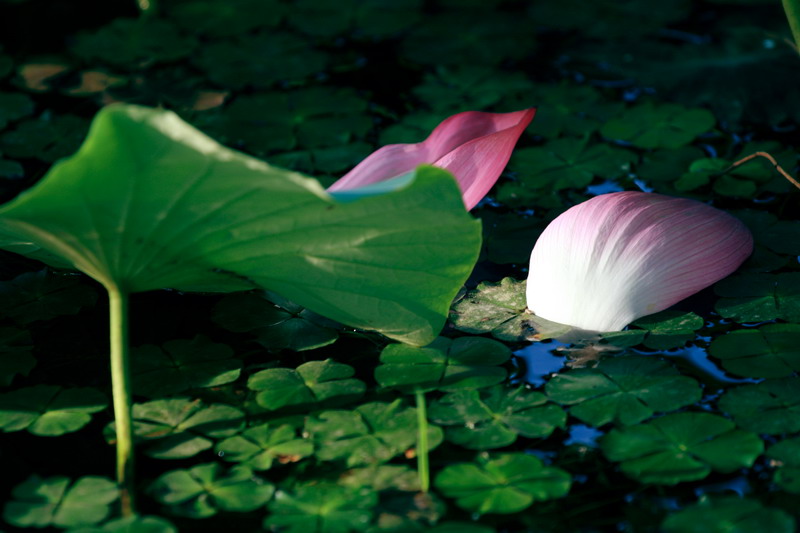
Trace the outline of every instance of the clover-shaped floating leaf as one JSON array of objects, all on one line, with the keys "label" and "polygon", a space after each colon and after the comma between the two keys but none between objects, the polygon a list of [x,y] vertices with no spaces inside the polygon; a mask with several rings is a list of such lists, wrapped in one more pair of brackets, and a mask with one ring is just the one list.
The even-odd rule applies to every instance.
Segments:
[{"label": "clover-shaped floating leaf", "polygon": [[[76,155],[55,165],[35,187],[0,209],[0,247],[18,250],[20,242],[31,242],[60,257],[112,289],[136,292],[168,287],[184,290],[229,291],[265,286],[314,311],[354,327],[378,330],[393,338],[421,345],[431,341],[442,327],[449,303],[468,275],[479,252],[480,225],[465,212],[459,188],[447,171],[426,166],[387,185],[390,192],[354,191],[329,196],[317,182],[224,148],[167,111],[119,105],[104,108],[96,117],[88,141]],[[31,257],[46,260],[52,257],[33,247]]]},{"label": "clover-shaped floating leaf", "polygon": [[800,431],[800,378],[768,379],[760,383],[740,386],[729,390],[719,399],[719,408],[724,412],[732,416],[738,426],[751,431],[773,435],[792,433]]},{"label": "clover-shaped floating leaf", "polygon": [[364,487],[369,487],[376,491],[393,490],[407,492],[418,492],[420,488],[420,478],[418,473],[407,465],[377,464],[348,470],[344,476],[337,481],[340,485],[357,488]]},{"label": "clover-shaped floating leaf", "polygon": [[788,272],[776,274],[756,273],[746,273],[726,278],[715,285],[715,292],[722,298],[717,301],[715,308],[722,316],[740,323],[757,322],[780,319],[792,322],[800,322],[800,272]]},{"label": "clover-shaped floating leaf", "polygon": [[169,19],[174,21],[178,26],[187,31],[216,37],[239,36],[247,34],[250,30],[270,28],[275,27],[284,15],[285,7],[277,0],[238,0],[234,3],[223,0],[203,0],[187,2],[170,2],[161,7],[169,13]]},{"label": "clover-shaped floating leaf", "polygon": [[713,115],[705,109],[688,109],[676,104],[664,104],[656,105],[651,102],[647,102],[631,108],[626,111],[618,118],[611,119],[601,129],[601,134],[608,138],[629,142],[637,147],[646,149],[663,148],[676,148],[690,143],[699,135],[711,129],[716,121]]},{"label": "clover-shaped floating leaf", "polygon": [[[225,404],[215,404],[205,405],[199,400],[191,400],[187,398],[175,398],[134,404],[133,409],[133,429],[135,437],[147,445],[143,453],[161,459],[177,459],[190,457],[213,446],[212,440],[229,437],[237,433],[244,425],[243,414],[240,410]],[[107,439],[112,440],[112,424],[108,428]]]},{"label": "clover-shaped floating leaf", "polygon": [[111,512],[110,506],[119,496],[117,485],[106,478],[90,476],[80,478],[73,483],[67,477],[54,477],[43,479],[35,475],[13,488],[12,499],[5,504],[3,517],[6,522],[18,527],[32,527],[41,528],[51,526],[63,528],[89,526],[96,524],[106,518]]},{"label": "clover-shaped floating leaf", "polygon": [[511,357],[511,351],[503,343],[480,337],[460,337],[454,340],[439,336],[434,342],[425,347],[415,347],[403,344],[389,344],[381,353],[380,360],[382,364],[375,368],[375,380],[383,387],[408,391],[415,390],[439,390],[448,391],[486,387],[502,382],[507,376],[507,370],[499,365],[504,363]]},{"label": "clover-shaped floating leaf", "polygon": [[164,518],[156,516],[138,515],[112,520],[100,526],[76,529],[72,529],[67,533],[178,533],[177,529],[174,525]]},{"label": "clover-shaped floating leaf", "polygon": [[545,189],[558,190],[572,188],[581,188],[588,185],[598,176],[608,179],[613,179],[630,172],[630,163],[638,158],[633,152],[599,143],[590,143],[588,137],[582,140],[571,138],[556,139],[540,147],[525,148],[515,151],[509,165],[511,169],[517,172],[521,185],[535,189]]},{"label": "clover-shaped floating leaf", "polygon": [[269,470],[276,460],[281,463],[296,462],[313,453],[313,445],[309,440],[297,437],[294,427],[287,425],[282,425],[275,427],[265,424],[261,424],[244,430],[239,434],[219,442],[216,447],[216,453],[226,461],[238,462],[255,470]]},{"label": "clover-shaped floating leaf", "polygon": [[43,116],[38,119],[29,119],[18,123],[14,129],[9,129],[0,136],[0,151],[11,158],[35,158],[50,162],[54,162],[71,154],[78,148],[86,135],[88,127],[88,122],[82,118],[72,115],[60,114],[51,118]]},{"label": "clover-shaped floating leaf", "polygon": [[299,485],[292,491],[279,490],[268,506],[271,513],[263,522],[264,529],[285,531],[289,533],[323,533],[363,531],[369,527],[373,517],[373,510],[378,502],[378,495],[373,489],[346,487],[328,483]]},{"label": "clover-shaped floating leaf", "polygon": [[534,86],[528,78],[520,72],[505,72],[491,67],[465,64],[451,67],[441,66],[433,73],[425,75],[424,82],[412,91],[419,99],[434,109],[444,111],[467,109],[483,110],[499,103],[505,105],[513,98],[520,100],[523,95],[529,95]]},{"label": "clover-shaped floating leaf", "polygon": [[36,385],[0,395],[0,429],[6,432],[25,430],[40,436],[57,436],[79,430],[91,421],[91,414],[105,409],[108,404],[106,396],[95,388],[63,388],[58,386]]},{"label": "clover-shaped floating leaf", "polygon": [[203,518],[215,515],[218,511],[249,512],[263,506],[272,496],[275,490],[273,485],[254,475],[250,468],[240,465],[227,469],[218,463],[204,463],[185,470],[173,470],[162,475],[149,487],[149,491],[156,500],[166,505],[173,514],[194,518]]},{"label": "clover-shaped floating leaf", "polygon": [[149,397],[166,396],[194,388],[202,388],[218,386],[236,380],[239,376],[242,362],[238,359],[233,358],[234,352],[229,346],[212,342],[204,336],[198,336],[191,340],[171,340],[161,346],[145,345],[134,349],[132,355],[132,373],[133,387],[136,393]]},{"label": "clover-shaped floating leaf", "polygon": [[296,0],[292,5],[292,16],[288,20],[292,26],[305,33],[316,36],[329,37],[344,33],[349,36],[379,38],[387,37],[414,26],[421,16],[422,0],[398,0],[391,2],[380,0],[343,0],[334,4],[318,2],[314,0]]},{"label": "clover-shaped floating leaf", "polygon": [[722,366],[731,373],[746,377],[765,378],[787,377],[800,370],[800,324],[770,324],[757,329],[740,329],[715,338],[709,346],[709,354],[722,360]]},{"label": "clover-shaped floating leaf", "polygon": [[730,420],[713,414],[688,412],[667,415],[640,425],[612,429],[600,442],[602,450],[610,460],[621,463],[622,472],[643,483],[674,485],[680,482],[703,479],[713,471],[727,473],[750,466],[763,451],[764,445],[757,435],[737,428]]},{"label": "clover-shaped floating leaf", "polygon": [[428,413],[431,420],[446,427],[446,439],[469,449],[493,449],[509,445],[516,441],[518,435],[530,438],[546,438],[557,428],[565,428],[566,414],[560,407],[547,403],[547,397],[543,394],[521,387],[514,389],[499,385],[487,389],[459,391],[448,394],[431,405]]},{"label": "clover-shaped floating leaf", "polygon": [[642,154],[642,159],[636,170],[636,174],[660,192],[672,192],[673,184],[677,178],[687,171],[693,162],[704,157],[703,149],[693,146],[683,146],[675,149],[661,149]]},{"label": "clover-shaped floating leaf", "polygon": [[552,139],[565,134],[582,137],[599,129],[604,122],[617,115],[624,109],[624,104],[620,102],[612,102],[602,99],[600,92],[588,85],[575,85],[563,83],[557,85],[537,86],[534,92],[535,100],[540,107],[537,109],[536,118],[529,129],[531,133],[540,135]]},{"label": "clover-shaped floating leaf", "polygon": [[571,476],[561,469],[544,465],[541,460],[534,456],[520,453],[509,453],[491,456],[479,457],[477,463],[459,463],[445,467],[436,477],[434,484],[445,496],[456,499],[456,503],[462,508],[482,514],[489,513],[511,514],[525,509],[537,501],[544,501],[561,497],[568,493],[571,485]]},{"label": "clover-shaped floating leaf", "polygon": [[756,245],[763,246],[775,253],[795,256],[800,255],[800,220],[780,220],[774,215],[765,211],[743,210],[734,212],[735,216],[744,222],[752,232]]},{"label": "clover-shaped floating leaf", "polygon": [[324,403],[328,406],[348,403],[362,396],[367,386],[360,380],[353,378],[355,371],[351,366],[335,362],[330,359],[322,361],[311,361],[298,366],[297,369],[276,368],[259,371],[251,376],[248,381],[248,388],[257,392],[256,401],[260,406],[272,410],[290,406],[306,406]]},{"label": "clover-shaped floating leaf", "polygon": [[0,129],[5,128],[9,122],[25,117],[32,114],[35,108],[34,102],[30,97],[23,93],[14,93],[0,92]]},{"label": "clover-shaped floating leaf", "polygon": [[770,460],[771,466],[777,467],[773,479],[775,483],[788,492],[795,494],[800,494],[800,437],[795,437],[782,440],[770,447],[765,454]]},{"label": "clover-shaped floating leaf", "polygon": [[9,281],[0,282],[0,306],[2,313],[20,324],[26,325],[39,320],[46,320],[60,316],[77,314],[82,308],[93,305],[97,299],[97,293],[94,288],[86,284],[80,275],[55,273],[46,268],[36,272],[26,272]]},{"label": "clover-shaped floating leaf", "polygon": [[222,299],[214,308],[214,321],[229,330],[236,332],[249,332],[255,335],[257,341],[266,348],[273,350],[290,349],[296,351],[315,349],[335,342],[338,337],[337,324],[275,294],[261,291],[257,292],[231,294]]},{"label": "clover-shaped floating leaf", "polygon": [[470,291],[453,305],[450,315],[450,319],[456,329],[469,333],[476,334],[491,333],[495,338],[508,341],[517,341],[522,340],[531,332],[526,313],[527,303],[525,295],[526,281],[518,281],[511,278],[505,278],[498,283],[484,282],[479,284],[475,290]]},{"label": "clover-shaped floating leaf", "polygon": [[0,327],[0,386],[7,386],[11,384],[14,378],[18,375],[23,375],[27,376],[30,371],[36,364],[36,360],[31,353],[33,347],[33,343],[29,332],[25,330],[8,327]]},{"label": "clover-shaped floating leaf", "polygon": [[670,515],[661,525],[659,531],[666,533],[748,533],[756,531],[768,531],[772,533],[791,533],[795,531],[795,520],[786,512],[780,509],[764,507],[758,500],[733,496],[720,496],[712,497],[704,496],[699,502]]},{"label": "clover-shaped floating leaf", "polygon": [[[417,434],[417,414],[415,408],[403,407],[399,399],[392,403],[373,402],[360,405],[354,411],[335,410],[325,411],[307,419],[305,428],[314,440],[316,456],[322,460],[344,460],[348,466],[354,466],[381,463],[385,462],[397,455],[406,452],[416,444]],[[442,440],[442,430],[438,426],[428,425],[429,450],[435,448]]]},{"label": "clover-shaped floating leaf", "polygon": [[656,412],[672,411],[698,401],[702,396],[702,391],[696,380],[687,376],[683,376],[669,363],[650,356],[622,356],[603,360],[594,368],[573,369],[556,375],[546,385],[547,395],[556,402],[571,406],[570,414],[589,424],[598,426],[611,422],[634,424],[649,418]]},{"label": "clover-shaped floating leaf", "polygon": [[704,326],[703,318],[692,312],[686,312],[667,310],[638,319],[632,325],[644,329],[648,332],[643,341],[644,346],[657,350],[665,350],[684,346],[686,342],[695,338],[695,332]]}]

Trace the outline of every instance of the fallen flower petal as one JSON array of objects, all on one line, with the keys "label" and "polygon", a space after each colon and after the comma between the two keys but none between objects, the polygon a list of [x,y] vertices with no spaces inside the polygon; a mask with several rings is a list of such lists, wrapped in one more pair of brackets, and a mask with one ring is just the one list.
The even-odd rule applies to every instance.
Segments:
[{"label": "fallen flower petal", "polygon": [[393,178],[411,171],[421,164],[430,164],[449,170],[458,180],[467,209],[472,209],[490,190],[507,164],[516,143],[522,133],[534,117],[535,108],[509,113],[464,112],[451,116],[438,125],[424,142],[413,144],[397,144],[384,146],[369,156],[329,188],[331,192],[349,190]]},{"label": "fallen flower petal", "polygon": [[729,214],[693,200],[629,191],[601,195],[571,208],[555,219],[543,232],[532,251],[527,288],[527,307],[542,318],[595,332],[617,331],[636,319],[665,309],[734,272],[753,250],[752,236],[743,223]]}]

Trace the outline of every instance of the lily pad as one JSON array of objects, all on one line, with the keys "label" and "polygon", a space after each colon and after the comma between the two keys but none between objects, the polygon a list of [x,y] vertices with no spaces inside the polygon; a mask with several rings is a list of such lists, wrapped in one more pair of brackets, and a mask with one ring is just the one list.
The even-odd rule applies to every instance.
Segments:
[{"label": "lily pad", "polygon": [[275,489],[273,485],[254,475],[251,469],[241,465],[226,469],[218,463],[204,463],[185,470],[174,470],[161,475],[149,488],[149,492],[157,501],[168,506],[171,512],[177,515],[193,518],[203,518],[215,515],[218,511],[241,512],[251,512],[261,507],[274,495]]},{"label": "lily pad", "polygon": [[571,406],[570,414],[591,425],[599,426],[612,422],[628,425],[638,423],[651,417],[654,413],[672,411],[696,402],[702,397],[702,390],[695,379],[681,375],[671,364],[651,356],[622,356],[601,360],[597,367],[570,370],[556,375],[546,385],[546,393],[553,401]]},{"label": "lily pad", "polygon": [[43,479],[35,474],[12,490],[12,499],[5,504],[3,517],[6,522],[18,527],[32,527],[41,528],[51,526],[63,528],[89,526],[96,524],[106,518],[111,512],[111,505],[119,496],[117,485],[106,478],[91,476],[79,478],[73,483],[67,477],[53,477]]},{"label": "lily pad", "polygon": [[687,507],[669,516],[661,525],[660,530],[666,533],[747,533],[755,531],[766,531],[778,533],[792,533],[795,529],[795,521],[789,514],[782,510],[763,506],[760,502],[754,499],[731,496],[723,496],[711,497],[705,496],[697,503]]},{"label": "lily pad", "polygon": [[773,479],[775,483],[783,489],[793,494],[800,494],[800,437],[795,437],[784,439],[773,445],[767,450],[766,455],[770,460],[771,466],[777,467]]},{"label": "lily pad", "polygon": [[727,473],[743,468],[750,467],[763,451],[764,443],[753,433],[736,428],[736,424],[725,418],[707,413],[686,412],[663,416],[644,424],[612,429],[600,442],[602,450],[611,461],[620,462],[622,471],[629,476],[643,483],[666,485],[674,485],[681,482],[703,479],[713,471]]},{"label": "lily pad", "polygon": [[30,334],[25,330],[7,327],[0,327],[0,387],[11,385],[15,377],[19,375],[27,376],[36,364],[36,360],[32,354],[33,344]]},{"label": "lily pad", "polygon": [[159,347],[151,345],[141,346],[133,350],[131,363],[132,371],[133,390],[138,394],[150,397],[166,396],[194,388],[204,388],[217,386],[234,381],[239,377],[242,365],[241,360],[233,358],[234,352],[230,347],[224,344],[213,343],[203,336],[198,336],[191,340],[172,340]]},{"label": "lily pad", "polygon": [[[375,402],[362,404],[352,411],[335,410],[325,411],[307,419],[305,428],[315,442],[315,455],[323,461],[342,460],[349,466],[355,466],[383,463],[415,446],[417,439],[417,416],[416,409],[403,406],[399,399],[391,403]],[[443,435],[441,428],[434,425],[428,425],[429,449],[433,449],[442,441]]]},{"label": "lily pad", "polygon": [[800,378],[768,379],[760,383],[740,386],[729,390],[719,399],[719,408],[724,412],[732,416],[737,425],[745,429],[759,433],[774,435],[793,433],[800,431]]},{"label": "lily pad", "polygon": [[526,314],[527,304],[525,293],[526,282],[515,280],[511,278],[505,278],[498,283],[484,282],[479,284],[475,290],[470,291],[459,300],[455,302],[450,313],[450,320],[455,328],[466,333],[477,334],[489,333],[497,339],[508,341],[517,341],[525,339],[531,331]]},{"label": "lily pad", "polygon": [[503,447],[514,443],[519,435],[529,438],[546,438],[557,428],[565,428],[566,414],[560,407],[547,403],[547,398],[544,394],[521,387],[514,389],[502,386],[495,386],[487,389],[459,391],[448,394],[431,405],[427,414],[431,420],[446,427],[445,433],[447,440],[469,449],[483,450]]},{"label": "lily pad", "polygon": [[273,293],[259,292],[233,294],[225,297],[214,308],[213,320],[230,331],[253,333],[260,345],[272,350],[290,349],[296,351],[310,350],[331,344],[338,339],[337,324]]},{"label": "lily pad", "polygon": [[520,453],[509,453],[483,457],[479,457],[477,463],[459,463],[445,467],[436,477],[434,484],[445,496],[455,499],[457,504],[464,509],[482,514],[491,513],[508,514],[517,512],[529,507],[535,502],[563,497],[569,492],[571,484],[571,475],[560,469],[544,465],[541,460],[534,456]]},{"label": "lily pad", "polygon": [[632,325],[642,328],[648,331],[643,341],[644,346],[657,350],[665,350],[682,347],[689,341],[695,338],[695,332],[704,326],[703,318],[692,312],[684,312],[667,310],[638,319]]},{"label": "lily pad", "polygon": [[504,344],[486,338],[476,337],[461,337],[454,339],[438,337],[432,344],[421,348],[400,344],[390,344],[381,353],[380,360],[382,364],[375,369],[375,380],[383,387],[404,390],[437,390],[450,391],[485,387],[499,383],[507,377],[507,370],[500,366],[510,358],[511,352]]},{"label": "lily pad", "polygon": [[370,489],[345,487],[328,483],[300,485],[291,491],[279,490],[268,506],[271,513],[264,521],[263,525],[265,529],[285,531],[289,533],[324,533],[365,531],[372,521],[374,509],[378,502],[378,494]]},{"label": "lily pad", "polygon": [[637,147],[646,149],[665,148],[675,149],[690,143],[699,135],[708,131],[715,125],[716,120],[710,112],[704,109],[689,109],[676,104],[655,104],[650,101],[630,108],[619,117],[610,120],[601,129],[601,134],[607,138],[628,142]]},{"label": "lily pad", "polygon": [[88,286],[80,276],[73,274],[62,274],[43,269],[36,272],[26,272],[9,281],[0,282],[0,304],[3,314],[20,324],[27,325],[40,320],[47,320],[61,316],[78,314],[81,309],[96,304],[97,294],[93,287]]},{"label": "lily pad", "polygon": [[261,424],[244,430],[239,434],[219,442],[216,447],[217,454],[225,460],[240,463],[255,470],[269,470],[276,460],[281,463],[296,462],[313,453],[313,445],[309,440],[297,437],[295,430],[291,425],[282,425],[275,427],[265,424]]},{"label": "lily pad", "polygon": [[722,360],[723,367],[731,373],[742,376],[760,378],[771,378],[791,376],[800,369],[800,324],[770,324],[757,329],[747,329],[737,330],[715,338],[709,346],[709,354]]},{"label": "lily pad", "polygon": [[65,388],[47,385],[38,385],[24,388],[0,395],[0,430],[7,432],[26,430],[35,435],[44,436],[57,436],[79,430],[91,421],[91,414],[105,409],[108,404],[106,396],[95,388]]},{"label": "lily pad", "polygon": [[747,273],[729,277],[716,284],[714,290],[722,298],[718,300],[715,306],[716,311],[725,318],[731,319],[739,323],[758,322],[781,319],[791,322],[800,322],[800,272],[787,272],[778,274],[756,273]]},{"label": "lily pad", "polygon": [[256,400],[259,405],[270,410],[274,410],[290,406],[311,406],[324,403],[328,406],[345,404],[361,397],[366,389],[366,385],[362,381],[352,377],[355,373],[353,367],[327,359],[323,361],[312,361],[302,364],[294,370],[286,368],[276,368],[264,370],[251,375],[248,381],[248,388],[257,392]]}]

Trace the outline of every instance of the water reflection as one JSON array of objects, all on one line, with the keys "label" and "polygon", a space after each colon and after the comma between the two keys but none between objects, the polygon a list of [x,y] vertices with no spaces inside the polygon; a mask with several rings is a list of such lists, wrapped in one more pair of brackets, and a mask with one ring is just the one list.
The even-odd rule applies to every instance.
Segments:
[{"label": "water reflection", "polygon": [[513,353],[520,358],[523,366],[520,378],[524,381],[538,387],[543,386],[549,377],[564,368],[567,359],[562,355],[555,355],[553,352],[568,345],[551,339],[546,341],[535,342]]}]

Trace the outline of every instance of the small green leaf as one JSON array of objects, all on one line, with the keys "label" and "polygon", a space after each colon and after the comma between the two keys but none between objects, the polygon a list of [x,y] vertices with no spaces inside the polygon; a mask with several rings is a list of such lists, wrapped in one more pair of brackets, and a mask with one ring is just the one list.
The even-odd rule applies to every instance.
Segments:
[{"label": "small green leaf", "polygon": [[751,431],[772,435],[792,433],[800,431],[800,378],[791,378],[769,379],[757,384],[745,385],[728,390],[719,400],[719,408],[724,412],[732,416],[738,426]]},{"label": "small green leaf", "polygon": [[403,344],[389,344],[381,353],[380,360],[382,364],[375,369],[375,379],[382,387],[395,388],[406,391],[421,390],[439,390],[448,391],[486,387],[502,382],[508,374],[504,367],[497,366],[506,362],[511,356],[511,351],[503,344],[493,340],[479,337],[460,337],[454,340],[439,336],[434,342],[425,347],[419,348]]},{"label": "small green leaf", "polygon": [[79,478],[73,485],[67,477],[54,477],[43,479],[35,475],[13,488],[11,500],[5,505],[3,515],[5,521],[19,527],[33,527],[40,528],[51,526],[63,528],[89,526],[96,524],[106,518],[111,512],[110,504],[118,498],[118,489],[115,483],[105,478],[90,476]]},{"label": "small green leaf", "polygon": [[36,385],[0,395],[0,429],[7,432],[19,431],[25,429],[33,434],[41,436],[57,436],[79,430],[91,421],[91,414],[105,409],[108,404],[107,397],[95,388],[63,388],[56,386]]},{"label": "small green leaf", "polygon": [[702,390],[695,379],[682,375],[670,364],[651,356],[622,356],[602,359],[596,368],[573,369],[556,375],[546,385],[547,395],[556,402],[571,406],[570,414],[594,426],[600,426],[610,422],[615,422],[627,425],[637,423],[647,419],[657,412],[672,411],[698,401],[702,396]]},{"label": "small green leaf", "polygon": [[295,462],[313,453],[313,445],[308,439],[298,438],[293,427],[289,425],[282,425],[274,428],[268,424],[261,424],[244,430],[239,434],[219,442],[216,447],[216,453],[226,461],[238,462],[255,470],[267,470],[271,468],[275,459],[282,463]]},{"label": "small green leaf", "polygon": [[355,488],[369,487],[376,491],[394,490],[406,492],[418,492],[420,488],[420,477],[417,471],[406,465],[397,465],[379,464],[347,470],[346,475],[338,482],[342,485]]},{"label": "small green leaf", "polygon": [[67,533],[179,533],[174,525],[164,518],[155,516],[138,515],[125,518],[119,518],[108,522],[99,527],[72,529]]},{"label": "small green leaf", "polygon": [[256,401],[264,408],[274,410],[290,406],[307,406],[320,404],[324,401],[327,406],[346,404],[362,396],[367,386],[360,380],[351,377],[356,373],[351,366],[334,362],[330,359],[322,361],[312,361],[302,364],[294,370],[286,368],[276,368],[263,370],[252,375],[248,381],[248,388],[257,392]]},{"label": "small green leaf", "polygon": [[[440,65],[434,73],[425,74],[423,83],[412,90],[419,99],[437,111],[450,111],[468,109],[482,110],[514,99],[518,100],[523,95],[528,95],[535,85],[521,72],[506,72],[490,67],[479,65],[463,64],[450,67]],[[537,111],[537,120],[541,111]]]},{"label": "small green leaf", "polygon": [[746,329],[738,330],[716,337],[709,346],[709,354],[722,360],[723,367],[729,372],[742,376],[758,378],[771,378],[791,376],[800,369],[800,324],[770,324],[757,329]]},{"label": "small green leaf", "polygon": [[704,413],[691,413],[687,412],[667,415],[640,425],[612,429],[601,441],[601,449],[610,460],[621,463],[621,468],[624,473],[642,483],[672,485],[685,481],[692,481],[705,478],[713,471],[725,473],[752,466],[753,462],[763,452],[764,444],[755,434],[736,428],[733,422],[720,416]]},{"label": "small green leaf", "polygon": [[[625,107],[622,102],[613,102],[603,98],[599,91],[588,85],[575,85],[563,82],[557,85],[540,85],[536,87],[534,101],[540,106],[537,110],[535,120],[528,129],[531,133],[553,139],[560,136],[568,135],[582,137],[599,129],[604,122],[619,114]],[[515,168],[514,164],[515,156],[512,156],[511,169]]]},{"label": "small green leaf", "polygon": [[800,494],[800,437],[795,437],[784,439],[773,445],[767,450],[766,455],[770,460],[770,465],[776,467],[776,469],[773,479],[775,483],[788,492],[795,494]]},{"label": "small green leaf", "polygon": [[97,291],[85,283],[80,275],[56,273],[46,268],[35,272],[26,272],[9,281],[0,282],[0,308],[4,314],[20,324],[27,325],[40,320],[47,320],[61,316],[78,314],[81,309],[94,305],[97,299]]},{"label": "small green leaf", "polygon": [[377,493],[371,489],[345,487],[327,483],[300,485],[290,492],[279,490],[268,506],[271,513],[264,521],[263,525],[265,529],[285,531],[289,533],[327,533],[363,531],[369,527],[373,517],[373,509],[378,503]]},{"label": "small green leaf", "polygon": [[787,272],[778,274],[748,273],[732,276],[721,281],[715,285],[715,292],[722,297],[715,305],[716,311],[725,318],[729,318],[739,323],[758,322],[780,319],[792,322],[800,322],[800,272]]},{"label": "small green leaf", "polygon": [[23,375],[27,376],[32,369],[36,364],[36,359],[32,356],[33,342],[29,332],[25,330],[7,327],[0,327],[0,387],[5,386],[9,386],[17,375]]},{"label": "small green leaf", "polygon": [[651,102],[647,102],[633,107],[624,112],[622,116],[612,119],[603,126],[601,130],[602,135],[609,138],[629,142],[637,147],[647,149],[663,148],[674,149],[690,143],[699,135],[713,128],[716,122],[714,117],[708,110],[696,108],[691,109],[675,104],[664,104],[656,105]]},{"label": "small green leaf", "polygon": [[244,35],[252,30],[257,29],[274,28],[285,14],[285,7],[276,0],[238,0],[234,3],[224,0],[203,0],[186,2],[171,2],[164,4],[162,8],[169,13],[169,19],[174,21],[178,26],[187,31],[215,37],[235,37]]},{"label": "small green leaf", "polygon": [[643,343],[646,347],[657,350],[665,350],[682,347],[689,341],[695,339],[695,332],[703,327],[704,323],[703,318],[694,313],[668,310],[638,319],[632,325],[648,330],[648,333],[644,339]]},{"label": "small green leaf", "polygon": [[292,5],[292,17],[288,20],[292,26],[305,33],[315,36],[330,37],[344,33],[349,37],[385,38],[414,26],[421,16],[420,10],[423,0],[396,0],[392,2],[385,2],[381,0],[343,0],[333,4],[308,0],[296,0]]},{"label": "small green leaf", "polygon": [[245,466],[235,466],[227,470],[218,463],[206,463],[184,470],[173,470],[162,475],[150,486],[149,491],[157,501],[168,506],[171,512],[177,515],[193,518],[203,518],[215,515],[218,511],[247,512],[254,511],[265,504],[272,496],[275,490],[273,485],[254,475],[251,469]]},{"label": "small green leaf", "polygon": [[571,485],[571,478],[568,473],[558,468],[546,466],[535,456],[519,453],[509,453],[479,458],[477,463],[459,463],[445,467],[435,478],[435,485],[445,496],[456,499],[456,503],[462,508],[482,514],[489,513],[512,514],[527,508],[537,501],[544,501],[564,496],[568,493]]},{"label": "small green leaf", "polygon": [[14,158],[34,158],[43,160],[47,162],[54,162],[71,154],[78,148],[85,137],[88,126],[87,121],[77,116],[65,114],[61,114],[54,116],[44,115],[37,119],[28,119],[17,124],[15,128],[5,131],[0,138],[0,152],[7,156]]},{"label": "small green leaf", "polygon": [[518,341],[523,339],[531,332],[526,314],[527,304],[525,293],[526,282],[515,280],[511,278],[505,278],[498,283],[484,282],[479,284],[475,290],[470,291],[453,305],[450,314],[450,319],[456,329],[473,334],[479,334],[490,333],[496,338],[507,341]]},{"label": "small green leaf", "polygon": [[118,18],[94,32],[81,34],[77,37],[73,50],[77,56],[90,61],[100,60],[112,64],[127,67],[138,63],[149,64],[176,60],[188,56],[198,43],[194,39],[181,34],[171,22],[153,17],[142,17],[135,19]]},{"label": "small green leaf", "polygon": [[32,114],[35,108],[34,102],[25,93],[14,93],[0,92],[0,129],[5,128],[9,122],[14,121]]},{"label": "small green leaf", "polygon": [[772,533],[791,533],[795,531],[795,520],[783,510],[765,507],[758,500],[733,496],[719,496],[711,497],[705,496],[697,503],[689,506],[669,516],[661,525],[660,531],[667,533],[748,533],[756,531],[768,531]]}]

